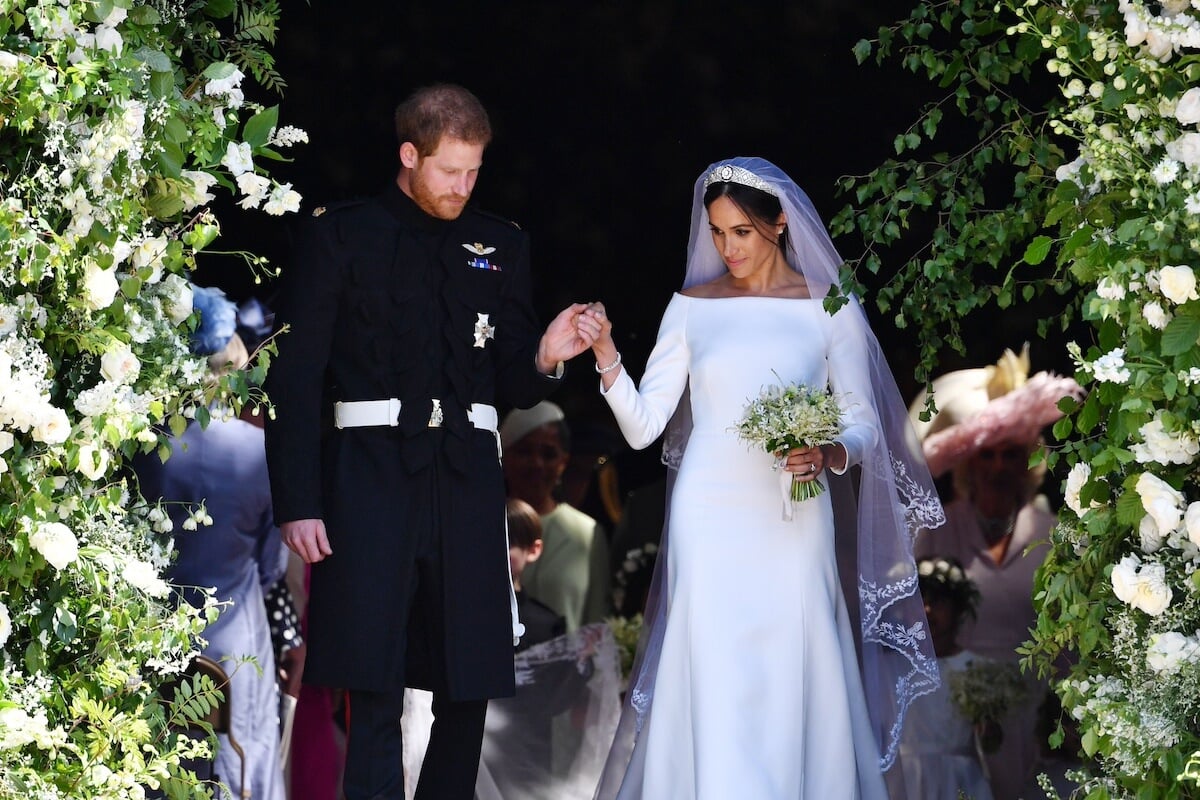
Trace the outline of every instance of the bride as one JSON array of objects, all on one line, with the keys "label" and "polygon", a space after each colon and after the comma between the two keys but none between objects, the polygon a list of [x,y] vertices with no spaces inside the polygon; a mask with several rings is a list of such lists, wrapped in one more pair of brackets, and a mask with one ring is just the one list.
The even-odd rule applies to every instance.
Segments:
[{"label": "bride", "polygon": [[[884,798],[893,789],[899,732],[908,703],[938,684],[911,552],[914,532],[941,524],[943,514],[923,459],[908,448],[906,408],[859,303],[847,297],[835,312],[826,303],[842,263],[807,196],[777,167],[759,158],[737,158],[710,166],[696,183],[685,281],[664,312],[657,341],[638,386],[623,368],[603,306],[595,303],[578,320],[597,339],[593,348],[602,391],[631,447],[644,448],[665,432],[664,459],[670,468],[668,520],[625,714],[596,797],[653,800],[676,798]],[[835,444],[789,451],[784,468],[795,481],[820,481],[829,490],[800,503],[785,521],[774,455],[746,447],[734,430],[748,401],[770,384],[828,387],[842,404],[843,429]]]}]

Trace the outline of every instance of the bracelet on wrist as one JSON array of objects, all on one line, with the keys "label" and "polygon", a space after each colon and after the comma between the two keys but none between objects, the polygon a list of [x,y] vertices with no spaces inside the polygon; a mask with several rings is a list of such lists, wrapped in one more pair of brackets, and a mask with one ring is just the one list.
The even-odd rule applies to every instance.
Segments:
[{"label": "bracelet on wrist", "polygon": [[621,365],[621,354],[618,352],[614,361],[610,364],[602,368],[599,364],[595,364],[595,371],[599,374],[604,375],[614,370]]}]

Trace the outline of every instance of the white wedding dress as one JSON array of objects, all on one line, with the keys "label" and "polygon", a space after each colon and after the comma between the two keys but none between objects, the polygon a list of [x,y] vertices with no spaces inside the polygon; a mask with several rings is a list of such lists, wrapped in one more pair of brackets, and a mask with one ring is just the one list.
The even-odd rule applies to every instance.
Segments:
[{"label": "white wedding dress", "polygon": [[842,315],[829,316],[820,300],[761,297],[693,298],[676,293],[669,305],[639,388],[624,370],[605,396],[631,446],[646,447],[661,434],[689,382],[693,426],[671,499],[666,627],[652,701],[618,796],[632,800],[730,800],[825,800],[886,797],[856,661],[850,622],[838,577],[829,492],[797,504],[793,520],[784,522],[779,478],[770,455],[739,440],[734,429],[748,401],[771,384],[829,385],[844,401],[846,429],[840,438],[854,464],[878,434],[870,408],[865,351],[852,325],[838,324]]}]

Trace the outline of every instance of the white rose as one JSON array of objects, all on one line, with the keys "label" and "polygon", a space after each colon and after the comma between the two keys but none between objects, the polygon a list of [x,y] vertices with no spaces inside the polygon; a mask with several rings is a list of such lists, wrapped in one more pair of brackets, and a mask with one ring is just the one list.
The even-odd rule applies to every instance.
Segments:
[{"label": "white rose", "polygon": [[229,142],[225,156],[221,159],[221,164],[227,167],[234,176],[238,176],[253,170],[252,151],[250,143],[237,143]]},{"label": "white rose", "polygon": [[1147,665],[1157,673],[1175,673],[1183,663],[1196,660],[1198,650],[1198,646],[1196,641],[1178,632],[1169,632],[1160,634],[1152,634],[1150,638],[1147,653]]},{"label": "white rose", "polygon": [[1191,132],[1182,135],[1173,141],[1166,144],[1165,148],[1168,155],[1172,158],[1183,163],[1190,168],[1200,167],[1200,133]]},{"label": "white rose", "polygon": [[83,283],[83,300],[91,310],[100,310],[110,307],[120,287],[115,274],[115,269],[102,269],[93,262],[86,265]]},{"label": "white rose", "polygon": [[1173,592],[1166,582],[1165,566],[1161,564],[1153,563],[1144,565],[1139,571],[1135,589],[1135,596],[1130,602],[1131,606],[1139,609],[1151,616],[1158,616],[1164,612],[1173,598]]},{"label": "white rose", "polygon": [[71,423],[65,411],[48,404],[38,412],[36,421],[32,427],[32,435],[35,440],[48,444],[60,444],[68,439],[71,429]]},{"label": "white rose", "polygon": [[1184,516],[1184,525],[1189,539],[1200,548],[1200,502],[1193,502],[1188,506]]},{"label": "white rose", "polygon": [[16,54],[6,51],[0,51],[0,70],[12,70],[16,69],[20,62],[20,58]]},{"label": "white rose", "polygon": [[5,431],[0,431],[0,453],[4,453],[11,448],[15,441],[12,433]]},{"label": "white rose", "polygon": [[12,630],[11,618],[8,610],[4,604],[0,602],[0,648],[2,648],[10,637]]},{"label": "white rose", "polygon": [[1080,499],[1080,492],[1090,479],[1091,473],[1090,467],[1084,462],[1077,462],[1072,467],[1066,479],[1064,494],[1064,501],[1073,512],[1082,517],[1085,512]]},{"label": "white rose", "polygon": [[1126,556],[1114,566],[1111,575],[1111,581],[1115,596],[1124,603],[1130,603],[1135,595],[1138,578],[1138,570],[1141,563],[1137,556],[1132,554]]},{"label": "white rose", "polygon": [[153,597],[164,597],[168,592],[168,586],[162,579],[155,568],[147,562],[134,558],[127,558],[125,562],[122,575],[129,584]]},{"label": "white rose", "polygon": [[140,371],[140,361],[127,344],[118,342],[111,346],[101,357],[101,373],[104,378],[118,384],[125,384],[133,382],[137,378]]},{"label": "white rose", "polygon": [[178,325],[188,318],[192,312],[192,291],[189,283],[179,275],[170,274],[162,281],[164,310],[173,325]]},{"label": "white rose", "polygon": [[1176,304],[1181,304],[1190,300],[1200,299],[1200,295],[1197,294],[1195,274],[1189,266],[1181,265],[1179,266],[1165,266],[1158,271],[1159,289],[1164,296]]},{"label": "white rose", "polygon": [[1161,548],[1168,532],[1160,531],[1154,519],[1149,515],[1145,515],[1140,522],[1138,531],[1141,549],[1148,554],[1156,552]]},{"label": "white rose", "polygon": [[1167,62],[1173,54],[1174,50],[1174,43],[1169,35],[1155,29],[1149,29],[1146,33],[1146,47],[1148,52],[1152,57],[1161,62]]},{"label": "white rose", "polygon": [[1148,515],[1152,517],[1162,535],[1167,535],[1177,529],[1182,521],[1184,496],[1160,478],[1149,473],[1142,473],[1135,484],[1135,488]]},{"label": "white rose", "polygon": [[77,470],[91,481],[98,481],[107,473],[110,462],[110,458],[106,449],[92,444],[84,444],[79,449]]},{"label": "white rose", "polygon": [[1175,111],[1175,117],[1183,124],[1188,125],[1200,122],[1200,87],[1194,87],[1185,92],[1178,102]]},{"label": "white rose", "polygon": [[95,46],[100,50],[120,55],[123,47],[123,38],[119,32],[113,27],[106,25],[100,25],[95,32]]},{"label": "white rose", "polygon": [[1144,318],[1151,327],[1157,330],[1163,330],[1169,322],[1173,316],[1164,310],[1160,303],[1153,301],[1144,305],[1142,309],[1142,314]]},{"label": "white rose", "polygon": [[48,562],[60,571],[76,560],[78,553],[78,542],[73,532],[64,524],[57,522],[40,523],[29,537],[30,545],[44,557]]},{"label": "white rose", "polygon": [[1191,0],[1161,0],[1162,9],[1165,15],[1170,16],[1177,15],[1188,9],[1191,5]]},{"label": "white rose", "polygon": [[143,239],[132,252],[130,262],[135,269],[151,268],[151,275],[146,279],[146,283],[156,283],[161,279],[163,264],[163,258],[168,246],[167,238],[160,236]]}]

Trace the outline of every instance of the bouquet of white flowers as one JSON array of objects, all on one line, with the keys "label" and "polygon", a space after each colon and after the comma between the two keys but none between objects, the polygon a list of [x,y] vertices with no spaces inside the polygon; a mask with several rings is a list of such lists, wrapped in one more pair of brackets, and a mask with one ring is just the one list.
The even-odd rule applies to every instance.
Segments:
[{"label": "bouquet of white flowers", "polygon": [[998,748],[1002,738],[999,722],[1009,709],[1024,699],[1026,690],[1019,667],[1015,664],[980,658],[969,662],[965,670],[950,673],[948,681],[951,701],[960,714],[974,725],[981,736],[980,747],[985,752],[993,752]]},{"label": "bouquet of white flowers", "polygon": [[[748,403],[742,418],[736,427],[740,439],[759,446],[778,457],[776,467],[781,469],[788,450],[801,447],[813,447],[832,443],[842,429],[841,409],[836,398],[825,388],[815,389],[799,384],[771,385],[763,389],[759,396]],[[791,501],[801,501],[820,495],[825,487],[818,481],[795,481],[788,472],[782,478],[791,484],[784,508],[784,519],[791,519]]]}]

